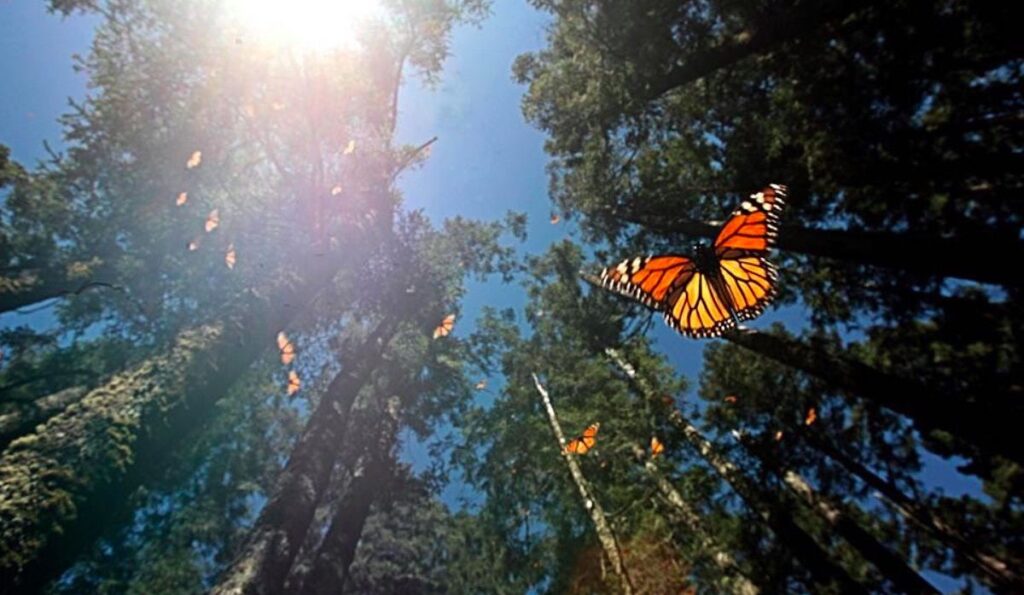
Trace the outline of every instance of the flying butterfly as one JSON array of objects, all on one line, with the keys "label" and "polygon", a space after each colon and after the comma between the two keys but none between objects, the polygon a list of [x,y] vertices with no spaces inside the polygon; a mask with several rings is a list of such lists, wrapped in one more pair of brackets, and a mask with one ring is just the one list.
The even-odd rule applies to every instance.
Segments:
[{"label": "flying butterfly", "polygon": [[651,456],[652,459],[656,458],[664,452],[664,445],[656,436],[652,436],[650,444]]},{"label": "flying butterfly", "polygon": [[452,332],[455,321],[455,315],[449,313],[435,329],[433,332],[433,338],[436,339],[447,336]]},{"label": "flying butterfly", "polygon": [[233,244],[229,244],[228,250],[225,255],[225,264],[229,269],[233,269],[237,261],[237,254]]},{"label": "flying butterfly", "polygon": [[568,441],[565,446],[564,452],[570,454],[585,455],[596,443],[596,437],[600,426],[599,422],[591,425],[585,429],[581,435]]},{"label": "flying butterfly", "polygon": [[301,388],[301,381],[296,371],[290,370],[288,374],[287,395],[292,396],[299,392]]},{"label": "flying butterfly", "polygon": [[768,303],[775,297],[777,273],[774,265],[766,259],[767,253],[774,243],[787,189],[784,185],[772,184],[742,202],[724,223],[712,245],[696,245],[692,255],[662,255],[633,258],[602,270],[600,277],[605,288],[632,298],[653,309],[663,312],[666,323],[683,335],[694,338],[716,337],[737,326],[740,321],[753,319],[761,314]]},{"label": "flying butterfly", "polygon": [[277,344],[282,364],[287,365],[294,361],[296,350],[293,343],[290,341],[285,333],[282,331],[277,334]]},{"label": "flying butterfly", "polygon": [[216,229],[220,225],[219,209],[213,209],[209,214],[205,222],[204,227],[205,231],[209,233]]}]

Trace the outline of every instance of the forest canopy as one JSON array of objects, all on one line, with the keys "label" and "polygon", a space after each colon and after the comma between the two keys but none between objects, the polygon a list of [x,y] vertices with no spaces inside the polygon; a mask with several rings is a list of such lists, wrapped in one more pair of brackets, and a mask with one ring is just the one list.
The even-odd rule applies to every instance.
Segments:
[{"label": "forest canopy", "polygon": [[[92,593],[1018,593],[1024,591],[1024,448],[1015,437],[1024,416],[1019,260],[1024,256],[1024,50],[1012,5],[971,0],[861,2],[618,0],[399,0],[280,3],[225,0],[50,0],[48,19],[89,19],[89,48],[73,60],[87,87],[58,115],[61,135],[34,164],[14,141],[0,143],[0,593]],[[500,79],[475,98],[514,89],[517,112],[505,119],[501,100],[452,109],[492,64],[504,59]],[[500,187],[531,150],[540,154],[541,202],[492,198],[537,191],[524,180]],[[422,201],[427,179],[446,192],[444,209]],[[428,94],[449,100],[442,118],[424,116]],[[489,51],[468,51],[471,30]],[[27,76],[15,57],[4,76]],[[468,196],[474,179],[487,198]]]}]

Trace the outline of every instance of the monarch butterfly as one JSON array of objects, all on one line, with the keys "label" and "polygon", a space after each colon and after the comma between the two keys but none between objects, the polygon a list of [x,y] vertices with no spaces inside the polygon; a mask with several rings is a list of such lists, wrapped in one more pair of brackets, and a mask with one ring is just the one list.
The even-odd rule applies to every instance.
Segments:
[{"label": "monarch butterfly", "polygon": [[228,250],[225,255],[225,264],[229,269],[233,269],[237,261],[237,255],[233,244],[229,244]]},{"label": "monarch butterfly", "polygon": [[487,381],[484,379],[482,379],[475,384],[475,389],[478,390],[482,390],[486,389],[487,385]]},{"label": "monarch butterfly", "polygon": [[282,364],[287,365],[295,359],[296,351],[294,346],[283,331],[278,333],[277,338],[277,344],[279,351]]},{"label": "monarch butterfly", "polygon": [[296,394],[301,388],[301,381],[296,371],[290,370],[288,374],[287,395],[292,396]]},{"label": "monarch butterfly", "polygon": [[584,430],[581,436],[572,439],[567,442],[564,449],[564,453],[581,455],[586,454],[596,443],[596,437],[600,426],[599,422],[591,425]]},{"label": "monarch butterfly", "polygon": [[817,419],[817,414],[815,408],[811,406],[808,410],[805,417],[804,423],[808,426],[812,425]]},{"label": "monarch butterfly", "polygon": [[715,337],[736,326],[739,321],[752,319],[760,315],[775,295],[776,269],[765,257],[775,240],[780,215],[786,194],[786,186],[772,184],[742,202],[724,223],[712,245],[697,245],[692,256],[676,255],[663,255],[634,258],[604,269],[600,276],[604,287],[637,300],[649,307],[663,312],[667,324],[684,335],[693,338]]},{"label": "monarch butterfly", "polygon": [[207,218],[205,223],[204,228],[207,233],[211,232],[218,227],[220,222],[219,213],[219,209],[213,209],[209,214]]},{"label": "monarch butterfly", "polygon": [[433,338],[436,339],[447,336],[452,332],[455,321],[455,314],[449,314],[442,320],[441,324],[437,326],[433,332]]},{"label": "monarch butterfly", "polygon": [[651,456],[652,459],[656,458],[664,452],[664,445],[656,436],[652,436],[650,444]]}]

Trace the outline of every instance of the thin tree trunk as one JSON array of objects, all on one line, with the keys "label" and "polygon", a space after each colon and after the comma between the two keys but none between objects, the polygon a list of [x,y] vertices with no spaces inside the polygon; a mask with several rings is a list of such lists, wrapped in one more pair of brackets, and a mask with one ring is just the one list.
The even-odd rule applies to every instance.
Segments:
[{"label": "thin tree trunk", "polygon": [[29,433],[38,425],[82,398],[87,392],[85,387],[77,386],[68,388],[24,404],[20,404],[16,410],[0,416],[0,448],[4,447],[18,437]]},{"label": "thin tree trunk", "polygon": [[899,490],[897,486],[879,476],[825,440],[816,436],[811,432],[803,432],[802,435],[808,444],[834,460],[874,490],[904,518],[925,531],[944,544],[959,557],[963,558],[986,583],[1005,592],[1024,592],[1024,576],[1020,571],[1024,566],[1024,561],[1018,560],[1009,563],[983,550],[982,544],[976,544],[961,535],[959,531],[931,513],[928,508],[919,504]]},{"label": "thin tree trunk", "polygon": [[[1004,266],[1007,261],[1015,262],[1024,260],[1024,243],[1016,239],[1001,239],[997,237],[945,238],[921,234],[818,229],[789,226],[783,226],[777,237],[777,245],[781,250],[844,261],[873,265],[944,277],[952,277],[1015,287],[1024,283],[1022,276],[1015,273],[1013,268]],[[687,236],[714,239],[720,230],[720,224],[681,219],[674,220],[655,217],[635,216],[622,219],[655,231],[682,234]],[[976,256],[983,253],[1001,254],[1000,258],[983,259]]]},{"label": "thin tree trunk", "polygon": [[381,415],[377,440],[363,460],[341,500],[337,505],[330,525],[314,557],[313,566],[298,592],[303,595],[331,594],[341,592],[349,575],[349,570],[373,503],[382,496],[382,490],[393,469],[394,459],[391,451],[395,441],[398,422],[399,398],[393,397],[385,404],[386,410]]},{"label": "thin tree trunk", "polygon": [[358,360],[347,365],[331,382],[293,450],[271,497],[262,510],[240,554],[220,578],[212,592],[219,595],[250,594],[275,594],[281,592],[290,569],[309,529],[320,498],[328,487],[339,444],[343,441],[349,412],[360,391],[382,360],[385,350],[397,328],[397,320],[389,318],[379,324],[363,345]]},{"label": "thin tree trunk", "polygon": [[886,374],[854,359],[834,354],[799,341],[748,329],[726,333],[723,337],[736,344],[769,358],[817,377],[836,387],[850,392],[911,419],[924,435],[937,431],[960,437],[989,455],[1000,455],[1024,465],[1024,442],[1006,439],[1016,431],[1019,416],[992,411],[986,412],[981,404],[974,405],[970,410],[949,396],[937,395],[926,387],[909,380]]},{"label": "thin tree trunk", "polygon": [[564,450],[566,441],[564,434],[559,423],[549,395],[537,376],[532,374],[536,389],[540,395],[545,408],[550,426],[575,484],[579,492],[585,508],[588,512],[595,527],[595,531],[613,570],[619,578],[624,594],[629,595],[633,592],[633,587],[623,560],[619,550],[617,541],[606,518],[600,503],[592,496],[577,460]]},{"label": "thin tree trunk", "polygon": [[692,507],[663,475],[658,468],[639,445],[633,445],[634,454],[665,499],[672,507],[689,531],[693,534],[701,552],[707,555],[726,576],[731,588],[731,592],[740,595],[757,595],[761,590],[742,574],[733,556],[719,545],[706,530],[698,512]]},{"label": "thin tree trunk", "polygon": [[[357,257],[357,249],[342,257],[312,259],[305,285],[286,287],[272,299],[255,298],[236,310],[237,315],[179,333],[165,350],[117,374],[47,421],[34,432],[14,440],[0,456],[0,592],[35,592],[60,572],[108,526],[114,516],[122,513],[133,489],[151,475],[178,442],[206,420],[216,403],[267,347],[273,345],[275,333],[288,325],[351,258]],[[296,306],[281,309],[286,302]]]},{"label": "thin tree trunk", "polygon": [[799,2],[788,10],[764,15],[758,20],[756,28],[746,30],[719,45],[691,55],[681,64],[673,67],[656,83],[647,87],[644,94],[646,100],[653,100],[676,88],[683,86],[753,55],[770,51],[786,42],[821,33],[828,22],[837,20],[862,7],[864,3],[845,0],[809,1]]},{"label": "thin tree trunk", "polygon": [[[781,512],[761,495],[760,491],[742,471],[717,451],[716,447],[703,437],[698,429],[687,421],[679,410],[675,409],[669,416],[669,421],[681,431],[685,437],[704,459],[765,522],[777,536],[780,543],[795,554],[820,588],[845,593],[867,593],[866,589],[855,580],[840,566],[833,561],[826,550],[822,547],[787,514]],[[616,350],[610,348],[605,351],[641,395],[652,401],[656,398],[654,392],[638,374],[634,367]]]}]

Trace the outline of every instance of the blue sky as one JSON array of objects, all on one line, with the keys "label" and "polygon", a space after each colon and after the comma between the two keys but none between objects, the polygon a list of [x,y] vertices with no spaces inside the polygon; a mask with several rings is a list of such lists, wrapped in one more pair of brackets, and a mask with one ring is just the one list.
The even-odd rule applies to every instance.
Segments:
[{"label": "blue sky", "polygon": [[[463,27],[456,31],[442,81],[435,89],[426,89],[411,77],[400,98],[399,141],[417,145],[434,136],[439,138],[423,168],[405,174],[401,182],[409,208],[423,208],[436,221],[455,215],[488,220],[502,217],[509,209],[527,213],[529,241],[522,247],[523,253],[537,253],[570,233],[572,224],[551,225],[542,133],[530,127],[521,116],[520,101],[524,90],[511,79],[511,65],[517,54],[542,48],[547,15],[534,11],[525,0],[495,0],[491,16],[479,28]],[[81,98],[85,92],[85,79],[73,71],[71,54],[88,52],[94,18],[77,16],[66,19],[45,12],[42,0],[0,0],[0,70],[5,84],[0,87],[0,142],[11,147],[14,158],[29,166],[44,158],[43,139],[59,150],[61,143],[57,117],[67,110],[67,97]],[[526,300],[519,286],[494,282],[471,284],[456,332],[467,335],[482,305],[522,308]],[[680,338],[658,321],[653,331],[656,344],[695,385],[704,342]],[[978,484],[953,472],[948,464],[929,456],[924,480],[951,493],[978,493]],[[800,308],[789,308],[768,314],[749,325],[763,328],[776,319],[795,329],[803,322]],[[0,323],[17,322],[7,316]],[[424,453],[409,453],[416,460]]]}]

